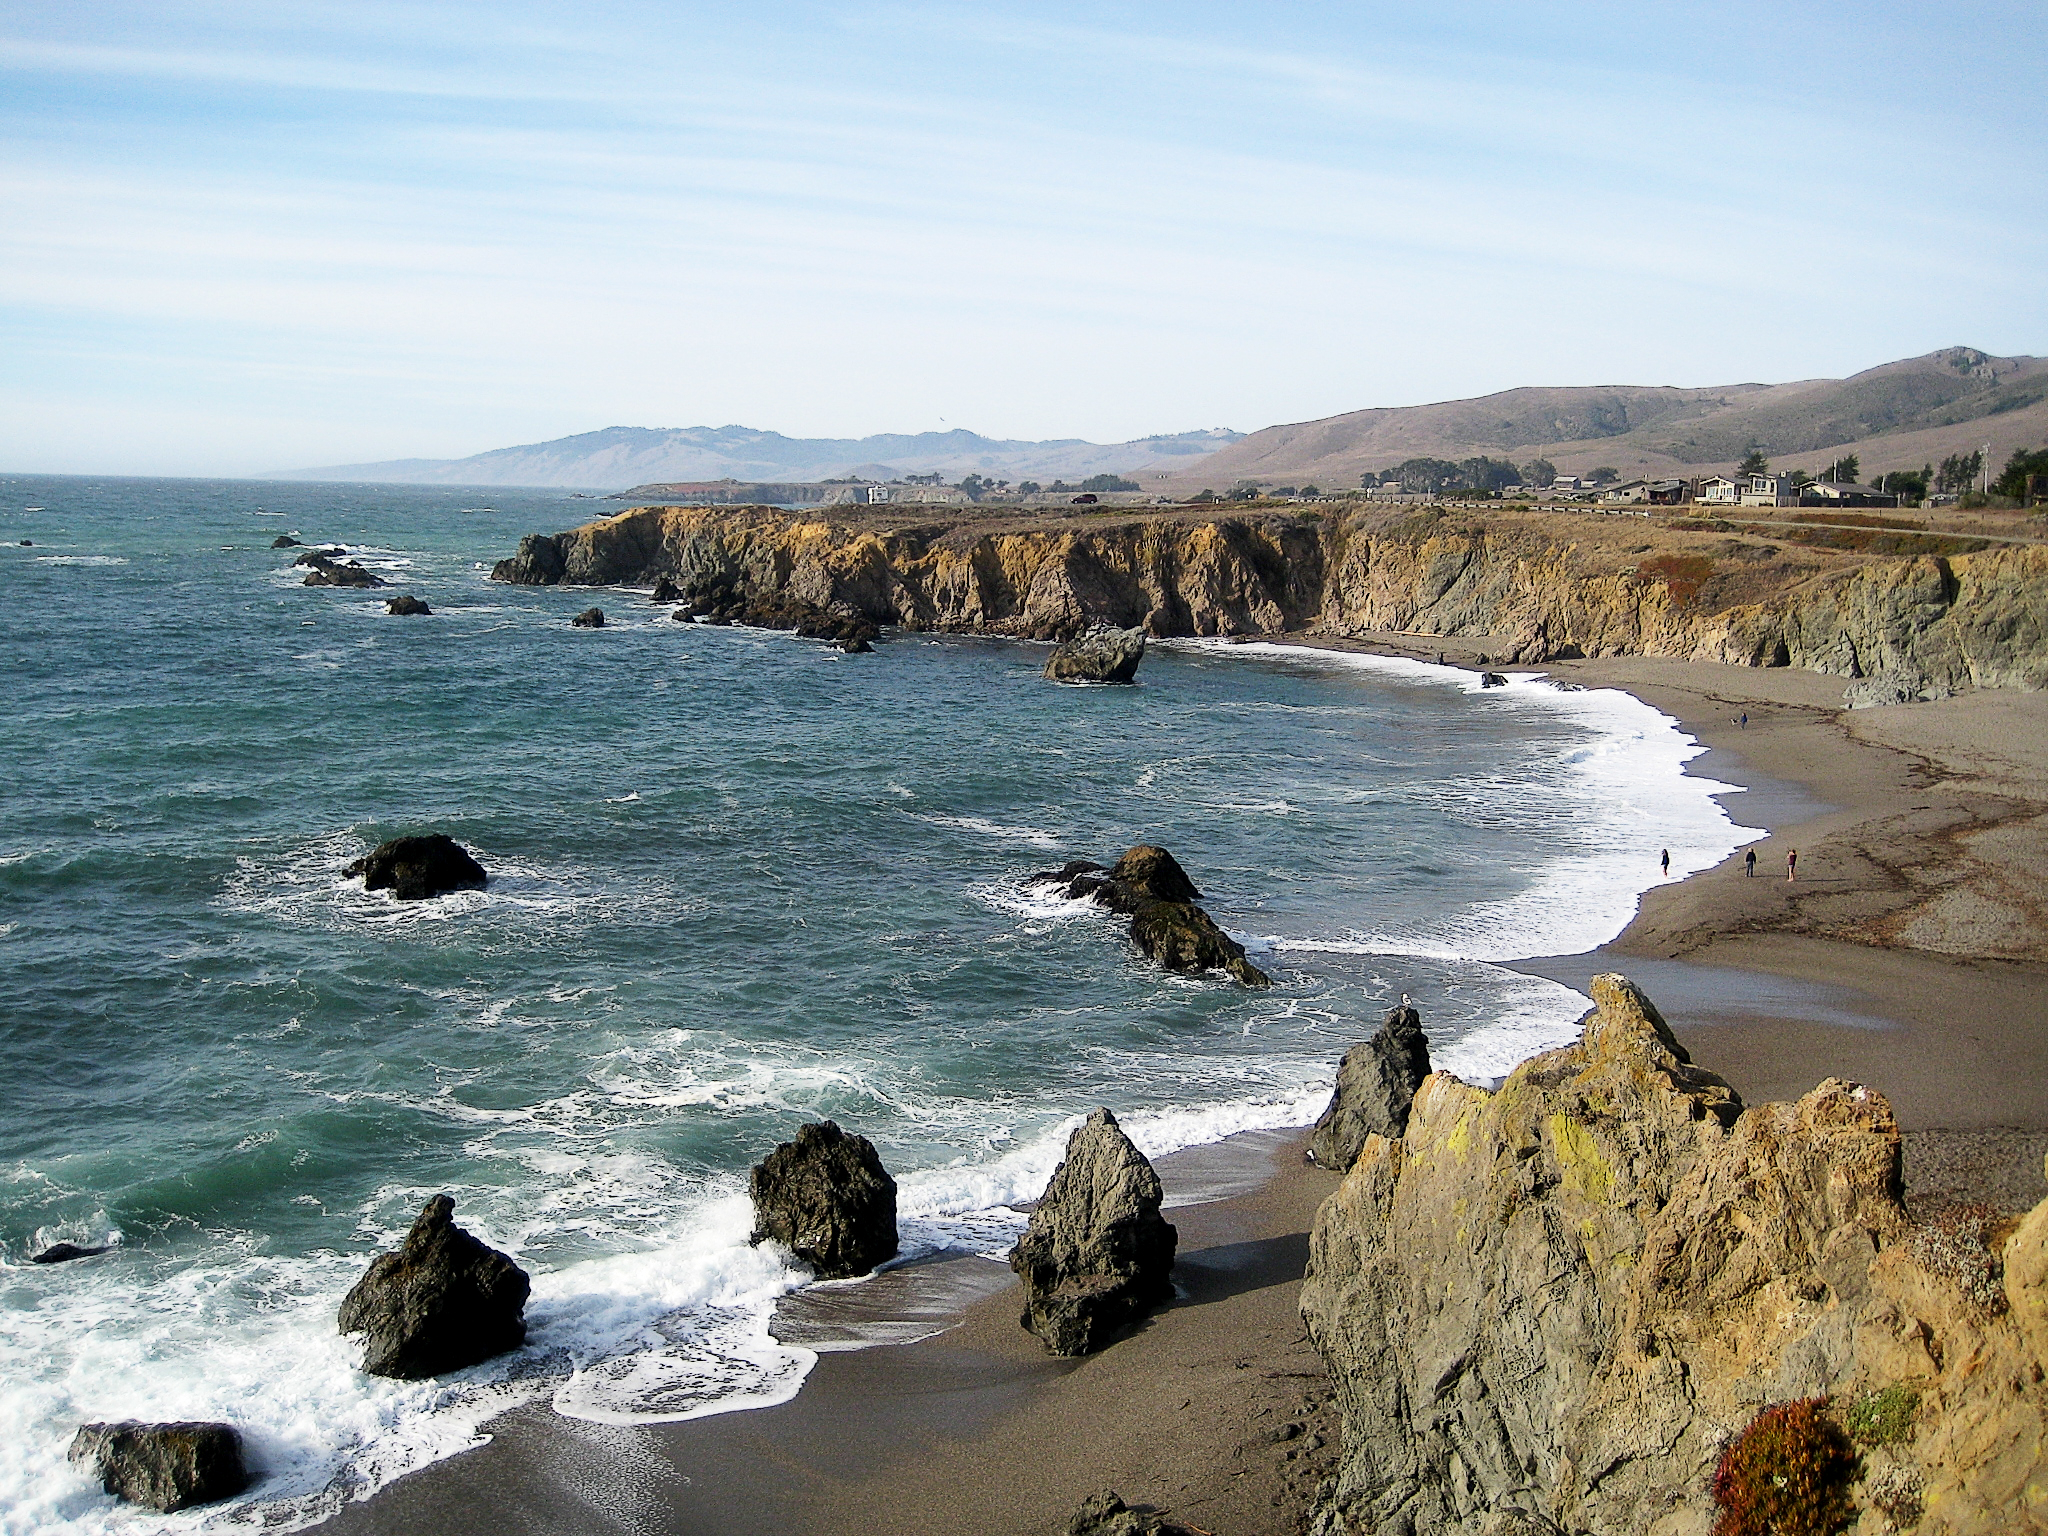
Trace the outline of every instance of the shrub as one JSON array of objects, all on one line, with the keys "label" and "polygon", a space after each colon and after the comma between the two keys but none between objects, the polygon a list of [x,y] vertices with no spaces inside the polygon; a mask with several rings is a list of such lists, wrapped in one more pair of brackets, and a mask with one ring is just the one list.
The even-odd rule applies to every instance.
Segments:
[{"label": "shrub", "polygon": [[2000,1248],[2005,1219],[1995,1207],[1980,1203],[1960,1203],[1946,1206],[1931,1219],[1910,1230],[1910,1249],[1922,1267],[1955,1283],[1970,1302],[1994,1315],[2006,1309]]},{"label": "shrub", "polygon": [[1696,598],[1702,585],[1712,576],[1714,568],[1712,561],[1704,556],[1667,554],[1646,559],[1639,564],[1636,574],[1643,580],[1663,582],[1675,606],[1685,608]]},{"label": "shrub", "polygon": [[1910,1437],[1919,1402],[1919,1391],[1905,1385],[1894,1385],[1859,1398],[1845,1414],[1846,1427],[1851,1439],[1862,1446],[1876,1446],[1897,1443]]},{"label": "shrub", "polygon": [[1858,1459],[1843,1430],[1825,1415],[1826,1398],[1811,1398],[1765,1409],[1726,1449],[1715,1472],[1710,1492],[1720,1512],[1713,1528],[1714,1536],[1830,1536],[1848,1526],[1854,1513],[1847,1490],[1857,1471]]}]

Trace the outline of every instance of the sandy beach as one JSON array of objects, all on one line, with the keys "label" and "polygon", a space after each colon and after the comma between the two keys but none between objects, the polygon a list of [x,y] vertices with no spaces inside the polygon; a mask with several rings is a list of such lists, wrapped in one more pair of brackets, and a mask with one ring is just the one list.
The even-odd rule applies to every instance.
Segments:
[{"label": "sandy beach", "polygon": [[[1308,1225],[1335,1178],[1302,1163],[1299,1134],[1261,1133],[1161,1160],[1180,1235],[1179,1299],[1132,1336],[1086,1361],[1056,1361],[1019,1327],[1007,1273],[985,1260],[964,1259],[881,1277],[863,1306],[886,1314],[890,1288],[960,1298],[961,1323],[921,1343],[823,1355],[798,1398],[782,1406],[682,1424],[623,1429],[574,1423],[537,1404],[496,1421],[490,1445],[405,1478],[322,1527],[339,1533],[440,1532],[918,1533],[961,1530],[1051,1536],[1087,1494],[1104,1486],[1218,1536],[1273,1536],[1298,1530],[1337,1436],[1323,1372],[1295,1312]],[[1927,704],[1845,712],[1839,678],[1631,658],[1551,664],[1558,681],[1624,688],[1671,715],[1710,749],[1688,771],[1747,787],[1727,803],[1737,822],[1767,829],[1752,878],[1739,852],[1717,868],[1650,890],[1630,927],[1604,950],[1520,966],[1577,985],[1602,969],[1627,972],[1657,1001],[1693,1054],[1754,1102],[1798,1096],[1829,1075],[1857,1079],[1889,1095],[1906,1132],[1908,1198],[1918,1214],[1956,1198],[2020,1209],[2040,1199],[2048,1140],[2048,904],[2048,696],[1986,692]],[[1485,645],[1383,635],[1345,646],[1475,664]],[[799,1295],[778,1316],[797,1338],[820,1325],[816,1301]]]}]

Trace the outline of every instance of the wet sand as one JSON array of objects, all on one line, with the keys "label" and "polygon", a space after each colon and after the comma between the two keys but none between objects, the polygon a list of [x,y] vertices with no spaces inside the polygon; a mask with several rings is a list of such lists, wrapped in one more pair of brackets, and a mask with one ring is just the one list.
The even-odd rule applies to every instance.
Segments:
[{"label": "wet sand", "polygon": [[[973,1530],[987,1536],[1054,1536],[1086,1494],[1105,1486],[1219,1536],[1296,1532],[1337,1437],[1323,1373],[1295,1314],[1307,1229],[1334,1178],[1301,1162],[1299,1135],[1264,1133],[1161,1161],[1170,1195],[1224,1196],[1179,1208],[1182,1298],[1129,1338],[1082,1362],[1053,1360],[1015,1322],[1019,1302],[1004,1270],[969,1258],[878,1280],[869,1312],[964,1305],[960,1326],[915,1344],[824,1355],[793,1403],[683,1424],[617,1429],[564,1421],[542,1403],[499,1419],[490,1446],[416,1473],[327,1523],[334,1533],[646,1532],[884,1536]],[[1624,688],[1677,718],[1710,749],[1690,771],[1751,788],[1727,801],[1738,823],[1766,828],[1756,879],[1745,876],[1740,852],[1718,868],[1651,890],[1631,926],[1604,950],[1521,965],[1579,987],[1598,970],[1621,969],[1644,985],[1693,1052],[1753,1102],[1798,1096],[1832,1074],[1884,1090],[1906,1128],[1908,1199],[1920,1210],[1963,1198],[2019,1209],[2047,1195],[2048,1062],[2048,695],[1988,694],[1882,710],[1843,711],[1841,678],[1630,658],[1548,665],[1559,680]],[[1487,644],[1383,636],[1346,645],[1473,665]],[[800,1296],[783,1313],[793,1338],[829,1338],[836,1321]],[[1784,852],[1799,848],[1799,880],[1784,880]]]}]

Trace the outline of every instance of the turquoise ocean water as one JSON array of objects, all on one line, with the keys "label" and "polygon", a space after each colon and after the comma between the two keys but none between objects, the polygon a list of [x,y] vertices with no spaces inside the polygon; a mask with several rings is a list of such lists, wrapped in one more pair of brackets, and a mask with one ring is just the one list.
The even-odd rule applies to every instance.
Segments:
[{"label": "turquoise ocean water", "polygon": [[[873,1138],[901,1182],[908,1253],[1002,1251],[1078,1113],[1109,1103],[1152,1153],[1314,1117],[1339,1054],[1405,992],[1421,1007],[1441,1064],[1482,1079],[1567,1036],[1581,997],[1493,962],[1591,948],[1620,930],[1668,846],[1677,878],[1746,840],[1683,761],[1698,749],[1651,709],[1615,692],[1563,693],[1532,677],[1483,693],[1470,673],[1257,645],[1156,646],[1133,688],[1062,689],[1039,679],[1040,645],[904,634],[857,658],[782,634],[678,625],[641,593],[493,587],[484,572],[527,531],[554,531],[612,509],[553,492],[0,477],[0,637],[8,699],[0,762],[0,1532],[293,1525],[465,1443],[490,1410],[541,1393],[566,1414],[617,1422],[682,1416],[788,1396],[812,1359],[767,1335],[772,1299],[804,1277],[746,1242],[745,1169],[805,1118],[829,1116]],[[527,1350],[440,1384],[364,1379],[332,1313],[364,1262],[443,1189],[465,1223],[535,1274]],[[1116,920],[1025,893],[1026,872],[1147,840],[1171,847],[1277,984],[1269,993],[1160,974],[1134,953]],[[78,1421],[226,1417],[244,1426],[261,1482],[232,1507],[165,1519],[122,1512],[62,1458]],[[446,830],[493,871],[488,890],[404,906],[342,878],[343,865],[386,836]],[[303,588],[275,536],[343,542],[394,583],[387,593]],[[115,1245],[105,1257],[45,1268],[26,1258],[53,1241]],[[433,618],[388,618],[381,599],[408,590],[430,601]],[[595,601],[612,623],[589,633],[566,620]]]}]

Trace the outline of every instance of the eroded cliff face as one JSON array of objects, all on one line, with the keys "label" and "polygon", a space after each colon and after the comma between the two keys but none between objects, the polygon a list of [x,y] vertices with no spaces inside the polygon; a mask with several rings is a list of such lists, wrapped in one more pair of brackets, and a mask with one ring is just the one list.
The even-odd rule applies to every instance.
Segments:
[{"label": "eroded cliff face", "polygon": [[[1722,1080],[1692,1065],[1648,1000],[1623,977],[1600,976],[1580,1043],[1530,1060],[1491,1095],[1439,1073],[1424,1082],[1402,1140],[1375,1136],[1316,1218],[1301,1312],[1335,1379],[1345,1421],[1342,1472],[1316,1514],[1319,1533],[1498,1536],[1707,1536],[1714,1522],[1708,1484],[1723,1446],[1768,1404],[1825,1394],[1842,1407],[1860,1395],[1902,1385],[1921,1394],[1908,1439],[1866,1451],[1856,1496],[1862,1534],[1910,1528],[1949,1534],[2048,1531],[2048,1201],[2003,1244],[2003,1267],[1924,1244],[1899,1201],[1899,1133],[1882,1096],[1832,1078],[1797,1103],[1744,1107]],[[1884,1501],[1925,1517],[1902,1521]]]},{"label": "eroded cliff face", "polygon": [[[1945,558],[1794,560],[1763,544],[1725,596],[1691,577],[1648,574],[1637,553],[1675,550],[1706,570],[1732,541],[1677,533],[1637,521],[1358,510],[1206,516],[1192,512],[1037,526],[972,521],[886,528],[767,508],[639,508],[559,535],[531,535],[493,577],[539,584],[648,584],[667,576],[687,592],[716,590],[857,614],[879,624],[1063,639],[1098,621],[1166,636],[1398,630],[1449,637],[1500,637],[1505,662],[1536,662],[1573,655],[1641,654],[1764,666],[1794,666],[1853,679],[1856,703],[1928,698],[1979,687],[2048,688],[2048,547],[2009,547]],[[1630,547],[1617,533],[1650,540]]]}]

